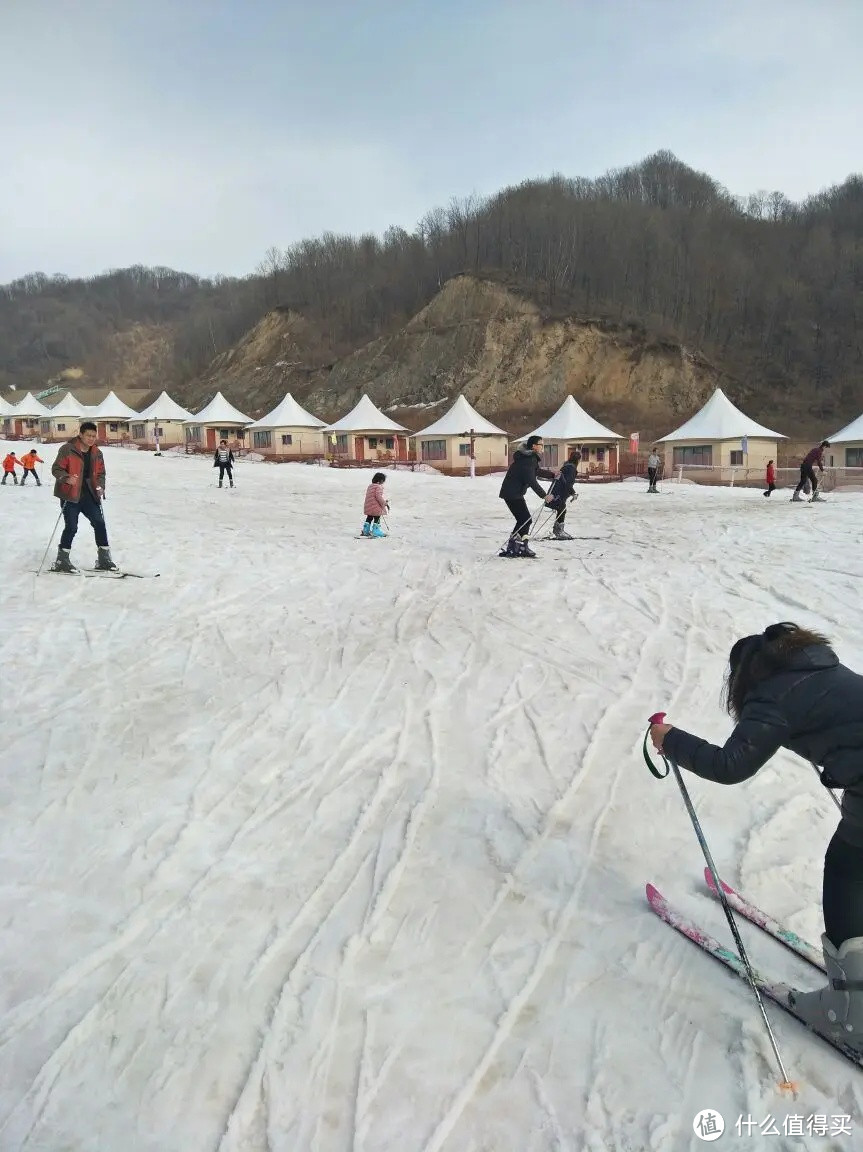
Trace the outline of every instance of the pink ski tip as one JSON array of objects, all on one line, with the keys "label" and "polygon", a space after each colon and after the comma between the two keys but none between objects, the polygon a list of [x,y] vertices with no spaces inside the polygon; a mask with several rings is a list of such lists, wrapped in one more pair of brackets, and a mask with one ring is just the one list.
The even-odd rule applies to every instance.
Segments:
[{"label": "pink ski tip", "polygon": [[[711,891],[716,892],[716,889],[712,874],[709,868],[705,866],[704,873],[705,880]],[[723,890],[726,894],[736,894],[734,890],[720,878],[720,883]]]},{"label": "pink ski tip", "polygon": [[648,902],[652,905],[660,905],[665,904],[665,900],[663,896],[653,884],[648,882],[645,889]]}]

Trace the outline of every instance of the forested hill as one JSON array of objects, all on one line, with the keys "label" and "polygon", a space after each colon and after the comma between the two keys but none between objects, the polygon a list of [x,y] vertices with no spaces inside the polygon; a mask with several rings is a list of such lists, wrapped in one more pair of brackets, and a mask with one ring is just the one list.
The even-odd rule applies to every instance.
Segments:
[{"label": "forested hill", "polygon": [[168,389],[181,400],[197,396],[233,348],[268,314],[290,315],[302,328],[302,370],[319,376],[364,347],[400,332],[459,274],[498,284],[531,304],[542,322],[585,321],[644,334],[644,339],[697,355],[757,399],[755,417],[782,413],[813,426],[849,419],[863,409],[863,180],[858,175],[798,205],[776,192],[736,199],[706,174],[693,171],[666,152],[594,180],[557,177],[526,182],[483,200],[456,201],[427,213],[412,233],[392,228],[382,238],[327,235],[270,252],[249,277],[208,280],[162,268],[119,269],[84,281],[35,273],[0,289],[0,390],[43,387],[65,369],[81,368],[87,384]]}]

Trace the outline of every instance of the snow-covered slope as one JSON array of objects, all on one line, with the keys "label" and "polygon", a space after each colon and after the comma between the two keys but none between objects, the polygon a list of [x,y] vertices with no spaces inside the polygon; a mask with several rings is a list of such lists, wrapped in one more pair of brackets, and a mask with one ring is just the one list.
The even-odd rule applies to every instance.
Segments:
[{"label": "snow-covered slope", "polygon": [[[6,1152],[266,1152],[589,1152],[700,1149],[691,1121],[706,1106],[726,1117],[720,1149],[761,1145],[734,1132],[736,1118],[849,1113],[862,1130],[860,1073],[777,1012],[774,1026],[800,1100],[781,1099],[767,1041],[746,988],[655,919],[643,899],[647,879],[726,940],[722,909],[703,894],[702,857],[673,780],[655,781],[640,760],[645,719],[660,707],[675,722],[721,742],[731,728],[718,703],[727,652],[736,637],[786,618],[827,631],[844,660],[863,669],[861,496],[838,494],[820,506],[789,504],[789,493],[669,486],[654,498],[638,483],[582,488],[567,526],[583,541],[538,545],[539,561],[497,559],[511,521],[497,494],[500,480],[389,473],[390,539],[357,540],[368,472],[239,462],[236,490],[217,490],[209,460],[108,450],[108,522],[115,559],[132,570],[162,572],[150,582],[35,575],[58,512],[49,486],[0,489],[2,620],[0,668],[0,1147]],[[813,941],[819,940],[821,862],[837,813],[808,766],[783,753],[745,785],[725,789],[688,778],[713,854],[727,879]],[[813,987],[811,975],[775,944],[745,930],[755,961],[769,973]],[[764,1139],[771,1148],[856,1147],[820,1137]],[[91,566],[96,549],[83,522],[72,557]]]}]

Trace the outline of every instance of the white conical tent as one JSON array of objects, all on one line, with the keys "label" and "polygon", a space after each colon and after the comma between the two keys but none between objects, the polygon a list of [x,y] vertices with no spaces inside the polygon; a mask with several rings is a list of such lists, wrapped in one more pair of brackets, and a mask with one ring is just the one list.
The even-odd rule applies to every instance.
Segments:
[{"label": "white conical tent", "polygon": [[149,406],[138,414],[138,419],[145,421],[165,421],[188,422],[193,419],[192,414],[182,407],[170,397],[166,391],[162,391],[159,397]]},{"label": "white conical tent", "polygon": [[854,442],[863,442],[863,413],[857,418],[838,432],[827,438],[831,446],[835,444]]},{"label": "white conical tent", "polygon": [[30,391],[17,404],[13,405],[12,412],[9,414],[19,418],[44,418],[50,416],[50,410],[39,401],[35,399]]},{"label": "white conical tent", "polygon": [[4,399],[0,395],[0,418],[10,415],[14,412],[15,406]]},{"label": "white conical tent", "polygon": [[757,423],[734,406],[718,387],[702,409],[681,427],[656,441],[661,443],[685,440],[711,442],[742,439],[744,437],[775,440],[787,438]]},{"label": "white conical tent", "polygon": [[76,418],[84,419],[92,414],[92,409],[85,406],[78,401],[71,392],[67,392],[49,411],[51,419]]},{"label": "white conical tent", "polygon": [[116,396],[111,390],[102,402],[89,410],[88,414],[91,419],[104,421],[125,422],[137,418],[138,414]]},{"label": "white conical tent", "polygon": [[[575,400],[573,396],[569,395],[559,409],[542,425],[529,434],[543,437],[543,439],[579,442],[598,440],[605,442],[624,438],[602,425],[587,413]],[[519,442],[523,442],[529,437],[522,437]]]},{"label": "white conical tent", "polygon": [[230,425],[234,424],[247,425],[253,422],[251,418],[242,413],[227,401],[223,396],[221,392],[217,392],[208,405],[185,422],[195,424]]},{"label": "white conical tent", "polygon": [[478,413],[463,396],[459,396],[448,412],[437,421],[419,432],[415,433],[415,437],[444,436],[468,436],[471,432],[479,436],[486,435],[507,436],[506,432],[494,425]]},{"label": "white conical tent", "polygon": [[324,422],[301,407],[289,392],[278,405],[264,416],[250,425],[252,429],[295,428],[305,427],[319,429],[324,428]]},{"label": "white conical tent", "polygon": [[384,415],[373,403],[365,393],[355,407],[345,416],[333,424],[325,426],[322,431],[329,433],[364,432],[406,432],[405,428]]}]

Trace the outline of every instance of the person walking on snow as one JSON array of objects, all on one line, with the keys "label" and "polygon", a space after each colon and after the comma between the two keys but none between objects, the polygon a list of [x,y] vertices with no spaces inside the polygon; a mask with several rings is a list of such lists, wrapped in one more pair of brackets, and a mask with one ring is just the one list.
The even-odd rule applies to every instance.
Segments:
[{"label": "person walking on snow", "polygon": [[660,466],[660,459],[655,446],[652,449],[647,461],[648,478],[649,482],[648,493],[658,493],[657,486],[657,479]]},{"label": "person walking on snow", "polygon": [[578,450],[573,449],[558,475],[554,480],[549,492],[551,497],[550,504],[557,514],[552,531],[553,538],[560,540],[572,540],[575,538],[565,531],[565,522],[567,502],[574,496],[574,489],[577,478],[577,467],[582,457]]},{"label": "person walking on snow", "polygon": [[229,449],[227,440],[224,439],[220,441],[219,447],[215,449],[213,467],[219,467],[219,479],[218,486],[223,488],[223,480],[226,472],[229,479],[230,487],[233,487],[232,469],[234,462],[233,452]]},{"label": "person walking on snow", "polygon": [[93,527],[97,549],[96,570],[117,571],[118,567],[111,559],[108,537],[101,503],[105,496],[106,469],[101,450],[96,446],[97,430],[95,422],[86,421],[81,424],[78,436],[68,441],[60,448],[51,470],[55,480],[54,495],[60,500],[64,526],[53,571],[72,573],[78,571],[71,563],[70,554],[72,543],[77,531],[79,516],[83,514]]},{"label": "person walking on snow", "polygon": [[829,441],[823,440],[819,446],[810,450],[803,460],[800,467],[800,478],[791,500],[797,502],[802,500],[800,493],[805,487],[807,481],[811,484],[812,492],[811,501],[819,501],[824,498],[818,493],[818,482],[813,467],[817,465],[822,476],[824,471],[824,463],[823,459],[824,449],[829,446]]},{"label": "person walking on snow", "polygon": [[[722,748],[668,724],[653,724],[649,733],[657,749],[681,767],[709,781],[731,785],[751,777],[782,747],[821,768],[821,781],[827,788],[842,789],[841,819],[827,847],[823,871],[823,955],[830,984],[816,992],[790,992],[789,1001],[805,1022],[863,1053],[863,676],[840,663],[828,639],[791,622],[770,625],[762,634],[741,637],[731,649],[725,687],[727,709],[737,724]],[[789,795],[794,789],[790,783],[784,789]]]},{"label": "person walking on snow", "polygon": [[540,467],[543,450],[542,436],[531,435],[525,444],[517,449],[505,476],[498,497],[504,500],[516,523],[507,544],[500,552],[500,556],[535,558],[536,554],[527,544],[532,522],[532,518],[525,500],[526,491],[530,488],[548,504],[552,500],[538,483],[538,477],[549,480],[555,480],[555,474]]},{"label": "person walking on snow", "polygon": [[23,486],[28,475],[32,475],[36,482],[37,486],[41,486],[41,481],[35,470],[35,463],[44,463],[35,450],[31,450],[21,457],[20,462],[24,470],[21,480],[21,485]]},{"label": "person walking on snow", "polygon": [[20,461],[16,456],[15,452],[11,451],[3,460],[3,477],[0,484],[5,485],[9,475],[11,475],[13,480],[14,485],[18,485],[18,479],[14,468],[19,465]]},{"label": "person walking on snow", "polygon": [[776,487],[775,480],[775,470],[774,463],[771,459],[767,464],[766,469],[766,480],[767,490],[762,494],[766,497],[769,497]]},{"label": "person walking on snow", "polygon": [[384,485],[386,481],[386,474],[379,472],[373,475],[371,484],[367,488],[364,501],[364,513],[366,518],[362,528],[362,535],[366,537],[379,538],[385,538],[387,534],[380,529],[380,518],[388,511],[390,506],[384,495]]}]

